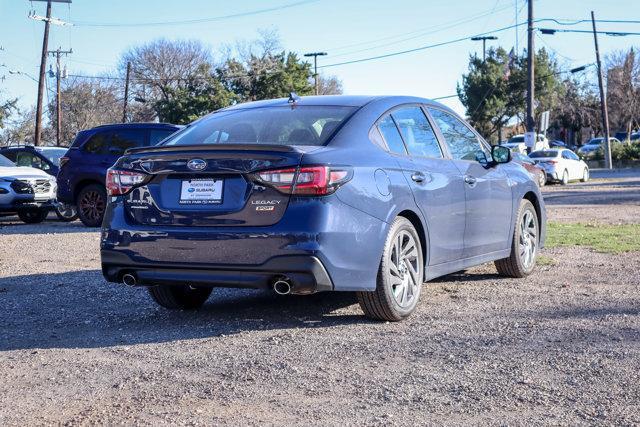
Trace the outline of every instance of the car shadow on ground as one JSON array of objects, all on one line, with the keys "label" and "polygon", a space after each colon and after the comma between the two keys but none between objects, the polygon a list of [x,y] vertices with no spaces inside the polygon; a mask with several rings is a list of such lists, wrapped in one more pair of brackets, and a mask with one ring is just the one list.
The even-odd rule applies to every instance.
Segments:
[{"label": "car shadow on ground", "polygon": [[92,348],[206,338],[211,338],[254,330],[263,330],[329,327],[347,324],[371,322],[355,308],[346,308],[358,303],[354,293],[323,293],[307,296],[279,296],[269,291],[215,288],[208,302],[198,311],[172,311],[156,306],[144,288],[133,288],[106,282],[98,270],[89,270],[54,274],[24,275],[0,279],[0,351],[45,348]]},{"label": "car shadow on ground", "polygon": [[50,215],[48,219],[39,224],[27,224],[23,222],[16,216],[12,216],[0,217],[0,235],[9,235],[53,233],[70,233],[93,232],[98,232],[100,228],[90,228],[85,226],[78,220],[71,222],[65,222],[54,219]]}]

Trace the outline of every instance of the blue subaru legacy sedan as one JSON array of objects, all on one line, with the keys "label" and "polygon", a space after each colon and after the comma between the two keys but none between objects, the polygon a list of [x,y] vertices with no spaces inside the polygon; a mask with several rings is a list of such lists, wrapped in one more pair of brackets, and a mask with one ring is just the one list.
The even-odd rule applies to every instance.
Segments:
[{"label": "blue subaru legacy sedan", "polygon": [[493,260],[502,276],[523,277],[533,272],[538,251],[544,245],[546,214],[540,191],[528,172],[510,159],[509,148],[488,145],[476,131],[450,109],[427,99],[395,96],[383,97],[332,96],[292,97],[242,104],[219,110],[190,124],[157,146],[129,150],[107,173],[108,202],[101,234],[102,272],[108,281],[147,287],[154,301],[169,309],[194,309],[203,305],[215,287],[271,289],[279,294],[309,294],[322,291],[355,291],[366,316],[396,322],[410,315],[416,308],[424,281]]}]

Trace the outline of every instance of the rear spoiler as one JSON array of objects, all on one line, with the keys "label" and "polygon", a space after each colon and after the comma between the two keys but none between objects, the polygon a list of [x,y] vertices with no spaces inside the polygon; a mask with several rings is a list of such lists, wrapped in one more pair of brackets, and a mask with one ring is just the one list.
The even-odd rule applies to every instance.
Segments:
[{"label": "rear spoiler", "polygon": [[216,144],[206,144],[184,145],[161,146],[129,148],[125,151],[125,155],[129,154],[148,153],[157,153],[182,151],[193,152],[200,152],[223,151],[229,150],[248,151],[268,151],[287,152],[300,151],[291,146],[275,144],[233,144],[220,143]]}]

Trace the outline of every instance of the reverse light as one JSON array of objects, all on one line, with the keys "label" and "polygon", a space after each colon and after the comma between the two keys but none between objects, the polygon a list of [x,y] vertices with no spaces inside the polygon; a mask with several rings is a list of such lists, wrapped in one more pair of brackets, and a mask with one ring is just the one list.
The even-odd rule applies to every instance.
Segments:
[{"label": "reverse light", "polygon": [[115,169],[107,169],[106,184],[107,194],[110,196],[124,195],[130,191],[135,187],[144,183],[149,175],[139,172]]},{"label": "reverse light", "polygon": [[287,194],[319,196],[331,194],[336,191],[339,187],[351,179],[351,170],[346,168],[334,168],[326,166],[306,166],[298,169],[292,168],[262,171],[257,174],[261,181],[274,187],[280,191]]}]

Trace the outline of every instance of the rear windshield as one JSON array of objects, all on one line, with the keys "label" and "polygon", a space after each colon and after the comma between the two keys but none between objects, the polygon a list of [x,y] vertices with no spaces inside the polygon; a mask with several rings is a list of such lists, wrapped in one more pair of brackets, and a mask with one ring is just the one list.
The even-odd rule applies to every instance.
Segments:
[{"label": "rear windshield", "polygon": [[14,163],[4,156],[2,155],[0,155],[0,167],[14,167],[15,165]]},{"label": "rear windshield", "polygon": [[554,158],[558,156],[558,151],[556,150],[550,150],[546,151],[536,151],[529,154],[530,159],[531,158]]},{"label": "rear windshield", "polygon": [[603,138],[596,138],[591,140],[585,145],[598,145],[602,144],[603,140]]},{"label": "rear windshield", "polygon": [[50,161],[55,165],[58,166],[60,165],[60,158],[66,153],[67,149],[63,148],[58,149],[56,148],[53,148],[49,149],[45,149],[40,152]]},{"label": "rear windshield", "polygon": [[324,145],[341,123],[345,121],[357,109],[353,107],[331,106],[287,106],[285,107],[268,107],[223,111],[207,116],[178,132],[168,139],[162,142],[161,145],[235,144],[268,144],[291,145]]}]

